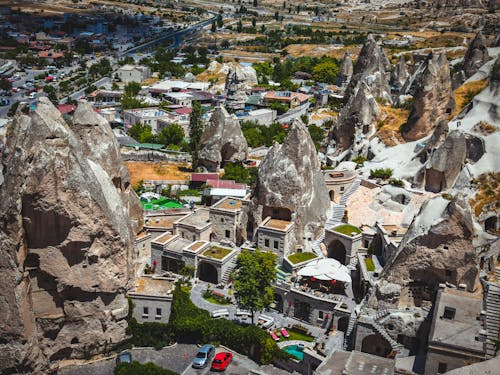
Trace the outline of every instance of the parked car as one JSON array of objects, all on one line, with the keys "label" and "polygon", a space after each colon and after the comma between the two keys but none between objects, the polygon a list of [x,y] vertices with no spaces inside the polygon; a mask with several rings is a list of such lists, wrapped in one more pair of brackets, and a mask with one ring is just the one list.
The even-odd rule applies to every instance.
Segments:
[{"label": "parked car", "polygon": [[211,345],[207,344],[201,347],[195,357],[192,364],[192,367],[197,368],[205,368],[215,354],[215,347]]},{"label": "parked car", "polygon": [[132,356],[130,352],[126,351],[119,354],[118,355],[116,358],[116,363],[117,365],[121,363],[132,363]]},{"label": "parked car", "polygon": [[230,363],[233,357],[233,354],[229,352],[222,352],[220,353],[219,353],[215,356],[211,366],[211,370],[214,371],[222,371],[226,370],[226,369]]},{"label": "parked car", "polygon": [[0,106],[5,106],[10,104],[10,101],[9,100],[5,98],[1,98],[0,101]]},{"label": "parked car", "polygon": [[37,94],[37,92],[31,92],[28,97],[30,98],[28,99],[32,99],[36,98]]}]

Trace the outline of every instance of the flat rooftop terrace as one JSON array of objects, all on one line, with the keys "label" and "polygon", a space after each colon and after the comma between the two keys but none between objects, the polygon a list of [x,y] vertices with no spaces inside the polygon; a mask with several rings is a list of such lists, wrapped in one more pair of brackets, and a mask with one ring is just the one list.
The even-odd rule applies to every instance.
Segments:
[{"label": "flat rooftop terrace", "polygon": [[172,294],[175,285],[172,281],[164,279],[160,279],[144,276],[143,276],[138,279],[136,283],[136,288],[132,291],[135,293],[156,296],[166,296]]},{"label": "flat rooftop terrace", "polygon": [[268,228],[275,230],[283,231],[284,232],[288,230],[293,223],[290,221],[283,220],[277,219],[270,219],[272,218],[265,220],[261,225],[261,227]]},{"label": "flat rooftop terrace", "polygon": [[213,207],[214,208],[226,210],[235,211],[240,210],[242,206],[242,201],[238,199],[231,198],[227,198],[220,201],[216,203]]},{"label": "flat rooftop terrace", "polygon": [[180,224],[192,226],[198,228],[202,228],[204,227],[210,222],[209,217],[209,210],[207,209],[199,209],[194,212],[184,217],[176,222]]}]

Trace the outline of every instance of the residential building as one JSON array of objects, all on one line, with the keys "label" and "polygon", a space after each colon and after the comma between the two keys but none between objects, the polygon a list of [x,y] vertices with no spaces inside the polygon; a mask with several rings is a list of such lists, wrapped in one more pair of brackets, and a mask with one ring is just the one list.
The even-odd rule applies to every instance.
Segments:
[{"label": "residential building", "polygon": [[173,291],[175,287],[175,279],[162,277],[155,275],[142,275],[137,281],[135,288],[127,294],[135,306],[131,315],[140,323],[149,322],[168,323],[170,314],[173,296]]},{"label": "residential building", "polygon": [[170,92],[172,93],[168,93],[164,94],[165,98],[170,102],[174,104],[186,107],[190,107],[192,102],[192,95],[186,92]]},{"label": "residential building", "polygon": [[266,108],[262,108],[260,109],[253,110],[244,113],[240,115],[237,115],[240,121],[248,121],[257,123],[258,125],[269,126],[275,121],[277,116],[277,111]]},{"label": "residential building", "polygon": [[196,241],[200,240],[209,241],[210,237],[211,230],[212,225],[210,221],[209,210],[204,208],[195,211],[174,222],[174,233],[182,237],[191,241]]},{"label": "residential building", "polygon": [[210,207],[209,212],[210,221],[212,222],[212,232],[210,238],[211,241],[217,241],[226,240],[239,245],[244,242],[246,236],[239,229],[241,226],[241,218],[244,208],[249,202],[241,199],[230,197],[226,197]]},{"label": "residential building", "polygon": [[466,291],[465,289],[448,287],[442,284],[437,294],[428,345],[428,349],[424,375],[441,374],[454,369],[485,360],[486,356],[486,332],[483,327],[485,317],[482,313],[483,309],[483,298],[482,289],[473,293]]},{"label": "residential building", "polygon": [[117,74],[121,81],[126,83],[131,82],[142,82],[147,79],[151,77],[151,72],[149,66],[138,65],[134,65],[126,64],[119,68],[116,74]]},{"label": "residential building", "polygon": [[123,119],[125,126],[130,127],[134,125],[139,122],[143,124],[151,126],[153,134],[157,134],[159,132],[158,121],[163,119],[167,119],[170,115],[165,111],[156,107],[146,108],[123,110]]},{"label": "residential building", "polygon": [[310,96],[302,93],[286,91],[268,91],[264,96],[264,102],[268,104],[274,102],[278,102],[287,105],[290,110],[308,101]]},{"label": "residential building", "polygon": [[230,180],[208,180],[207,183],[208,187],[203,191],[203,195],[208,206],[216,202],[225,197],[231,197],[244,198],[247,194],[247,186],[244,184],[235,183],[237,182]]},{"label": "residential building", "polygon": [[290,253],[293,248],[294,240],[294,230],[293,232],[294,225],[292,221],[274,219],[269,215],[259,226],[257,230],[257,238],[258,248],[262,250],[275,252],[279,259],[278,263],[286,256]]}]

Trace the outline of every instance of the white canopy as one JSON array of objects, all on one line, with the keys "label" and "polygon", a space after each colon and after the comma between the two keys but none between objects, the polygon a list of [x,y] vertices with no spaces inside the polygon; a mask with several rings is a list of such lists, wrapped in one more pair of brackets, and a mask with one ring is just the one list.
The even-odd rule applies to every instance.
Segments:
[{"label": "white canopy", "polygon": [[331,258],[323,258],[321,259],[317,259],[310,262],[303,268],[298,271],[296,275],[308,277],[313,277],[319,280],[335,280],[343,282],[352,282],[349,269],[336,260]]}]

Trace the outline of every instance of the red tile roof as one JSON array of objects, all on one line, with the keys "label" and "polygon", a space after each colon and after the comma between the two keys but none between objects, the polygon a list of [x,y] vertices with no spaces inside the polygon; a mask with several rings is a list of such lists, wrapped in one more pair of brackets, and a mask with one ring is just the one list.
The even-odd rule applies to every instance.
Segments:
[{"label": "red tile roof", "polygon": [[239,184],[237,183],[233,180],[210,180],[206,183],[211,187],[215,188],[230,189],[246,189],[246,185],[244,184]]},{"label": "red tile roof", "polygon": [[62,113],[60,114],[67,114],[75,111],[76,110],[76,106],[74,105],[66,104],[62,104],[57,106],[58,110]]},{"label": "red tile roof", "polygon": [[184,107],[180,108],[178,108],[174,110],[174,112],[180,115],[189,114],[192,112],[192,108]]},{"label": "red tile roof", "polygon": [[196,182],[206,182],[210,180],[217,180],[219,179],[219,175],[216,173],[192,173],[191,176],[191,181]]}]

